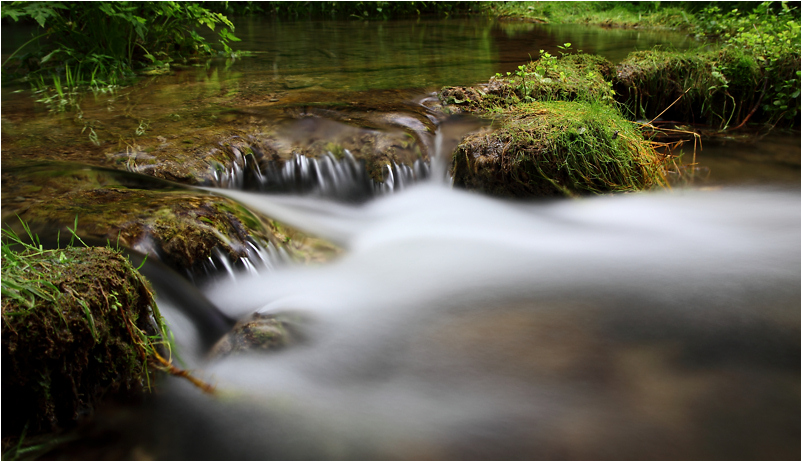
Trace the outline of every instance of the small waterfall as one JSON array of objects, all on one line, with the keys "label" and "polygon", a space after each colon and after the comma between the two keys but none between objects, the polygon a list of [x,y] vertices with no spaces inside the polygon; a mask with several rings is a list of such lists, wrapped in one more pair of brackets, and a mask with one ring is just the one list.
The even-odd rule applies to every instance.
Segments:
[{"label": "small waterfall", "polygon": [[[275,193],[309,195],[359,202],[378,196],[400,191],[412,184],[432,178],[436,181],[445,181],[450,163],[450,155],[464,135],[483,126],[484,122],[472,117],[462,115],[445,117],[426,108],[428,125],[414,117],[393,113],[377,118],[397,130],[386,132],[372,130],[360,132],[358,128],[331,120],[314,117],[304,117],[286,125],[280,135],[287,139],[271,140],[266,147],[257,135],[245,140],[236,136],[219,143],[216,153],[225,152],[229,160],[226,167],[215,163],[210,187]],[[317,126],[325,128],[319,136],[337,146],[338,136],[369,136],[373,140],[375,152],[360,153],[359,159],[347,148],[338,149],[336,155],[330,150],[321,155],[309,156],[297,151],[309,152],[307,141],[299,134],[314,131]],[[364,156],[375,156],[379,165],[383,164],[380,180],[372,178],[367,170]],[[409,158],[409,139],[413,139],[421,151],[413,163],[395,162],[395,158]],[[394,149],[406,149],[406,157],[396,154]],[[329,116],[343,118],[342,114],[326,112]],[[408,138],[398,137],[399,127]],[[317,140],[315,146],[322,145],[323,141]],[[267,156],[265,150],[273,152]]]},{"label": "small waterfall", "polygon": [[231,147],[234,158],[231,167],[221,172],[215,171],[214,186],[228,189],[251,190],[272,193],[287,193],[328,197],[344,200],[359,201],[400,190],[409,185],[427,178],[429,174],[428,163],[418,158],[412,166],[391,162],[385,166],[383,182],[374,181],[368,174],[364,162],[357,160],[349,150],[343,150],[343,156],[338,159],[331,151],[319,158],[312,158],[297,153],[288,161],[263,160],[259,162],[254,155],[247,155],[244,160],[239,149]]},{"label": "small waterfall", "polygon": [[265,246],[249,237],[245,242],[244,255],[237,257],[232,257],[218,247],[212,249],[212,255],[200,264],[200,269],[186,269],[186,275],[191,281],[199,283],[198,276],[202,276],[202,279],[219,278],[221,273],[232,280],[244,275],[257,275],[269,273],[292,260],[284,249],[276,246],[269,242]]}]

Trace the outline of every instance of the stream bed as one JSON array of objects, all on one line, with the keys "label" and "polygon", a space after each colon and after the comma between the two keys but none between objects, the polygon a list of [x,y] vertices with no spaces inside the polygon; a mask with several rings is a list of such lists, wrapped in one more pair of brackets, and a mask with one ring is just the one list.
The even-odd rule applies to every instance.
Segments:
[{"label": "stream bed", "polygon": [[[91,216],[77,219],[87,236],[102,239],[118,236],[134,251],[156,255],[172,266],[155,285],[160,308],[174,334],[181,365],[218,389],[208,395],[180,378],[166,377],[145,403],[100,409],[94,423],[78,429],[53,457],[119,459],[770,459],[799,457],[800,265],[800,134],[777,131],[761,136],[706,140],[701,151],[686,144],[670,191],[589,198],[508,201],[450,188],[446,159],[462,136],[483,124],[440,113],[434,93],[445,85],[476,85],[570,41],[573,48],[619,61],[634,49],[695,46],[694,40],[681,34],[452,18],[373,22],[235,20],[239,48],[252,55],[175,68],[169,75],[146,77],[134,86],[75,95],[67,102],[35,102],[27,88],[4,84],[2,91],[3,223],[47,209],[33,229],[43,235],[70,224],[79,206],[111,224],[105,230]],[[283,324],[293,339],[278,350],[216,354],[184,306],[201,296],[230,319],[270,318]],[[161,222],[177,217],[185,220],[188,239],[222,243],[208,259],[193,260],[171,249]],[[255,234],[219,239],[221,216],[260,230]],[[143,236],[134,221],[163,232]],[[11,48],[4,27],[3,56]]]}]

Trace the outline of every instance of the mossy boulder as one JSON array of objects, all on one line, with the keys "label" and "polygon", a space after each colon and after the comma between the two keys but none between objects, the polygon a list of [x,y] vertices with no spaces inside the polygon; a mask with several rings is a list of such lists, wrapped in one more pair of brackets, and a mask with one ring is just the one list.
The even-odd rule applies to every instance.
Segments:
[{"label": "mossy boulder", "polygon": [[664,183],[663,157],[657,154],[632,123],[623,118],[616,109],[602,103],[570,102],[538,102],[519,105],[496,114],[491,132],[471,134],[464,139],[453,154],[453,176],[455,186],[482,191],[499,196],[524,197],[564,195],[572,196],[581,194],[640,190]]},{"label": "mossy boulder", "polygon": [[11,253],[3,248],[2,355],[3,436],[18,435],[27,425],[27,434],[52,431],[72,426],[91,414],[104,397],[114,393],[126,395],[137,394],[148,388],[152,380],[148,365],[164,331],[149,285],[121,254],[105,248],[70,248],[48,251],[29,250]]},{"label": "mossy boulder", "polygon": [[502,76],[497,74],[488,84],[474,87],[446,87],[438,94],[446,109],[452,112],[470,112],[493,120],[490,131],[471,134],[464,138],[453,154],[453,177],[455,186],[481,191],[500,196],[525,197],[583,194],[641,190],[664,183],[664,157],[657,154],[634,124],[625,119],[616,107],[612,85],[614,66],[603,57],[581,53],[557,57],[544,53],[539,60],[520,66],[517,72]]}]

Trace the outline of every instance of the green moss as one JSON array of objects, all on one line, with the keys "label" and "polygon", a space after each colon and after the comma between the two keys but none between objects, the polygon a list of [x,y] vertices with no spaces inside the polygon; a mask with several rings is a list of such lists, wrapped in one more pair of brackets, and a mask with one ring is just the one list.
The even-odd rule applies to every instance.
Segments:
[{"label": "green moss", "polygon": [[[619,111],[611,81],[615,76],[613,64],[601,57],[579,53],[558,58],[544,52],[539,60],[520,66],[517,72],[502,76],[498,74],[485,86],[444,88],[439,95],[449,110],[472,112],[484,117],[493,118],[493,132],[468,135],[453,155],[454,185],[480,190],[496,195],[521,197],[582,194],[640,190],[664,183],[663,158],[657,154],[633,123],[626,120]],[[570,44],[565,44],[563,49],[570,49]]]},{"label": "green moss", "polygon": [[574,1],[562,2],[489,2],[484,6],[489,12],[502,17],[526,18],[546,23],[563,24],[585,24],[609,27],[667,29],[689,29],[693,26],[694,15],[683,8],[660,2],[578,2]]},{"label": "green moss", "polygon": [[491,111],[499,107],[513,106],[522,102],[543,101],[568,101],[579,100],[613,104],[615,93],[612,89],[612,80],[615,75],[615,69],[610,61],[600,56],[581,53],[565,55],[559,58],[543,51],[540,59],[518,67],[517,72],[509,72],[505,75],[496,74],[485,87],[448,87],[441,90],[440,97],[444,104],[458,106],[460,110],[475,112]]},{"label": "green moss", "polygon": [[639,190],[664,183],[662,157],[656,154],[634,125],[613,108],[600,103],[575,102],[539,102],[524,104],[498,112],[493,124],[496,131],[471,135],[465,138],[453,155],[454,185],[479,190],[495,195],[521,197],[581,194]]},{"label": "green moss", "polygon": [[[78,216],[77,231],[79,235],[103,242],[107,240],[130,248],[149,239],[167,263],[179,270],[200,271],[201,266],[212,254],[213,249],[218,248],[234,260],[247,256],[248,242],[253,241],[285,248],[291,256],[304,260],[328,260],[334,251],[331,245],[322,251],[319,241],[289,229],[277,231],[266,218],[258,216],[239,204],[226,198],[166,186],[155,180],[148,182],[125,173],[100,170],[66,164],[24,164],[3,170],[3,219],[18,227],[17,215],[39,231],[61,232],[63,238]],[[284,232],[294,237],[291,245],[283,245]]]},{"label": "green moss", "polygon": [[89,415],[108,393],[136,394],[147,388],[150,382],[148,362],[161,343],[164,328],[149,285],[121,254],[105,248],[70,248],[48,251],[29,249],[17,253],[4,244],[2,260],[3,294],[2,304],[3,436],[18,434],[27,425],[29,434],[50,431],[72,426],[85,416]]},{"label": "green moss", "polygon": [[341,160],[345,155],[345,150],[341,144],[337,143],[332,143],[330,142],[326,144],[326,148],[337,160]]},{"label": "green moss", "polygon": [[752,121],[769,121],[772,114],[760,107],[769,78],[752,55],[733,46],[709,51],[692,50],[683,52],[656,50],[632,52],[618,67],[618,86],[626,105],[636,116],[650,120],[668,108],[661,117],[670,120],[701,122],[722,128],[737,125],[756,109]]}]

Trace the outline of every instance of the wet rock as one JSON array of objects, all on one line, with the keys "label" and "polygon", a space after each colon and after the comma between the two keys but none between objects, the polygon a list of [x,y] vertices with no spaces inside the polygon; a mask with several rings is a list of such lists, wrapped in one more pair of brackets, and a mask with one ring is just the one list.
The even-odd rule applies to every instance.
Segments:
[{"label": "wet rock", "polygon": [[2,352],[3,436],[19,435],[25,427],[28,435],[70,427],[92,414],[104,397],[111,394],[135,395],[150,387],[148,362],[160,341],[155,339],[163,334],[161,318],[154,303],[149,285],[134,269],[124,256],[105,248],[68,248],[54,251],[28,251],[13,255],[3,252]]},{"label": "wet rock", "polygon": [[[308,192],[312,188],[299,186],[305,180],[286,167],[299,157],[316,161],[341,160],[347,151],[352,157],[357,179],[341,178],[341,182],[363,182],[371,189],[397,177],[391,170],[411,171],[410,182],[419,179],[415,169],[416,164],[428,164],[436,127],[434,118],[423,105],[403,104],[372,106],[357,101],[344,105],[295,106],[275,107],[266,102],[267,106],[243,108],[230,112],[231,123],[175,136],[138,139],[134,146],[121,146],[106,153],[109,160],[117,168],[188,184],[204,185],[286,192]],[[288,169],[284,178],[270,178],[272,174]]]},{"label": "wet rock", "polygon": [[614,109],[604,105],[574,101],[570,102],[536,103],[509,110],[493,121],[496,130],[466,136],[453,155],[453,176],[455,186],[482,191],[498,196],[527,197],[582,194],[640,190],[664,183],[663,157],[657,154],[636,128]]},{"label": "wet rock", "polygon": [[209,352],[209,358],[219,358],[233,354],[245,352],[273,351],[281,349],[303,340],[304,337],[299,327],[305,320],[301,316],[290,314],[279,314],[281,315],[253,313],[252,315],[236,324],[229,333],[222,338]]},{"label": "wet rock", "polygon": [[[257,215],[233,201],[201,192],[192,191],[137,175],[66,164],[25,164],[16,168],[3,168],[3,222],[19,227],[18,217],[38,232],[53,239],[58,232],[61,242],[68,242],[71,228],[77,223],[77,235],[131,248],[158,258],[183,274],[204,275],[215,265],[247,267],[255,265],[269,268],[286,258],[313,261],[325,260],[332,255],[333,247],[305,236],[266,218]],[[26,201],[5,201],[6,197],[25,197]]]},{"label": "wet rock", "polygon": [[[354,157],[359,179],[375,190],[397,189],[398,183],[384,185],[391,178],[397,180],[399,172],[408,171],[412,182],[426,173],[419,166],[428,163],[435,135],[437,115],[418,102],[420,92],[383,90],[362,92],[322,90],[316,87],[303,90],[282,91],[279,84],[271,80],[203,94],[198,101],[188,98],[194,87],[187,85],[186,93],[166,94],[160,85],[136,87],[124,95],[107,95],[98,100],[82,105],[78,114],[65,113],[56,120],[52,117],[30,118],[23,107],[3,115],[3,159],[66,161],[139,173],[185,184],[230,187],[289,192],[315,192],[315,188],[298,189],[295,178],[263,185],[258,177],[269,177],[270,171],[281,171],[298,157],[323,161],[331,155],[340,160],[346,150]],[[151,104],[154,96],[176,103],[166,108]],[[329,189],[323,188],[322,195],[330,195]]]},{"label": "wet rock", "polygon": [[[447,87],[441,90],[439,96],[443,103],[449,108],[452,113],[457,113],[480,107],[488,93],[481,87]],[[490,83],[497,83],[498,81],[494,80]],[[499,94],[503,93],[501,90]]]}]

